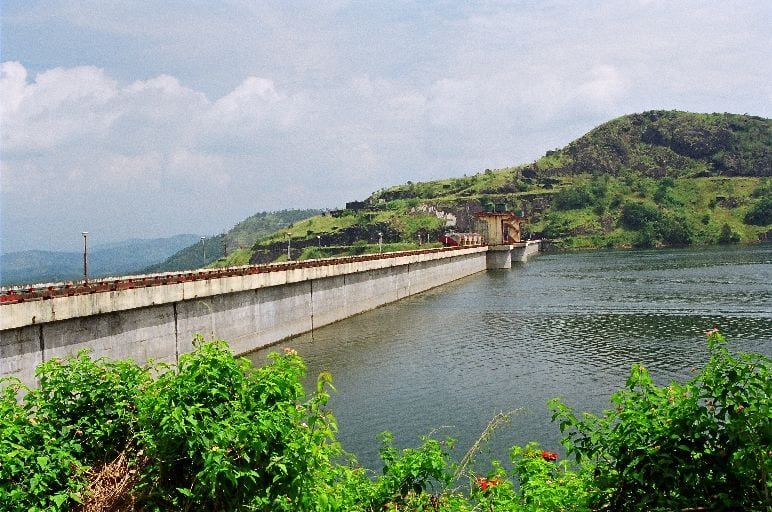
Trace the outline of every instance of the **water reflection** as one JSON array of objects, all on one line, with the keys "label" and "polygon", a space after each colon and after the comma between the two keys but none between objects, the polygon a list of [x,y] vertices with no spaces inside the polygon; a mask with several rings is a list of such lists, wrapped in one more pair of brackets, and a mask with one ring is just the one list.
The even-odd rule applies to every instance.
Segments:
[{"label": "water reflection", "polygon": [[[522,408],[508,426],[498,431],[490,446],[494,456],[505,457],[509,446],[535,439],[554,449],[560,437],[556,426],[551,424],[545,400],[558,395],[577,408],[598,412],[606,406],[608,395],[624,383],[632,363],[646,364],[659,384],[688,377],[690,367],[702,365],[707,358],[704,331],[716,324],[742,349],[772,353],[772,247],[757,247],[646,251],[607,251],[577,254],[543,255],[516,269],[480,274],[343,321],[281,344],[296,348],[308,363],[310,377],[326,369],[333,373],[337,390],[330,403],[339,421],[341,442],[367,466],[377,465],[377,433],[392,429],[401,445],[416,445],[420,436],[438,427],[451,425],[445,432],[458,438],[461,453],[471,444],[496,412]],[[256,362],[264,361],[267,350],[250,355]]]}]

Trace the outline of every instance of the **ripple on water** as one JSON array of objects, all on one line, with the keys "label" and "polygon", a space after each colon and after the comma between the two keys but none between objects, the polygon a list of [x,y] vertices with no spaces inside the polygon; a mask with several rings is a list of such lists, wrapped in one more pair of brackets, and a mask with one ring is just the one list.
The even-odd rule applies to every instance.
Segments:
[{"label": "ripple on water", "polygon": [[[320,329],[278,345],[295,347],[308,363],[310,381],[322,370],[332,371],[337,391],[329,402],[339,422],[341,442],[368,466],[377,466],[377,433],[392,429],[401,445],[415,445],[421,436],[440,426],[453,425],[440,432],[457,437],[462,454],[497,412],[522,408],[490,443],[494,456],[506,458],[508,446],[536,439],[555,449],[560,437],[557,427],[551,424],[546,401],[557,395],[579,409],[598,412],[607,406],[609,394],[623,385],[634,362],[645,365],[659,384],[689,378],[691,368],[707,361],[704,331],[717,324],[739,348],[772,354],[772,247],[662,251],[611,251],[564,255],[542,255],[511,271],[491,272],[474,276]],[[256,361],[264,360],[266,350],[250,355]]]}]

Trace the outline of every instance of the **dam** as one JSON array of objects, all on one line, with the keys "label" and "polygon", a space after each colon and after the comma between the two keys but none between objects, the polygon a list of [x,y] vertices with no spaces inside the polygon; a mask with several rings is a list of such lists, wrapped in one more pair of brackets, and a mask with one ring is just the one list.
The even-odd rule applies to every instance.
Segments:
[{"label": "dam", "polygon": [[62,285],[7,291],[0,296],[0,376],[15,376],[28,386],[35,386],[34,367],[47,360],[71,355],[88,348],[94,357],[129,358],[139,362],[150,360],[175,363],[180,355],[192,350],[192,341],[195,334],[227,340],[235,353],[242,354],[380,306],[492,268],[506,268],[509,263],[501,254],[510,254],[510,260],[523,261],[538,250],[540,244],[535,241],[494,247],[482,246],[432,249],[222,269],[210,269],[184,273],[170,273],[91,281],[74,285]]}]

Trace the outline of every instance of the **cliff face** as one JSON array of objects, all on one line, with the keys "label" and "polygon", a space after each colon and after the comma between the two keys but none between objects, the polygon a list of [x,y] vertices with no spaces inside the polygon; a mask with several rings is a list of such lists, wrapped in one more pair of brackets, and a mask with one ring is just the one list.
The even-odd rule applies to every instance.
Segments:
[{"label": "cliff face", "polygon": [[651,111],[621,117],[601,125],[562,149],[548,152],[545,157],[525,168],[523,176],[566,176],[589,173],[617,176],[627,171],[655,178],[667,176],[674,177],[741,176],[758,177],[772,176],[772,120],[754,116],[731,114],[701,114],[673,111]]}]

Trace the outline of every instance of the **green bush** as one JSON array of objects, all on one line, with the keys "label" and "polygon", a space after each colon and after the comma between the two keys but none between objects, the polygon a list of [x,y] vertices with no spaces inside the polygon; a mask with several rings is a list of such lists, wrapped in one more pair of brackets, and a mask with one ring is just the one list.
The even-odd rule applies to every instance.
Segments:
[{"label": "green bush", "polygon": [[721,229],[721,231],[717,240],[719,244],[729,244],[738,243],[740,240],[740,236],[732,230],[730,226],[726,223],[724,223]]},{"label": "green bush", "polygon": [[757,201],[748,211],[744,217],[744,221],[746,224],[753,225],[764,226],[772,223],[772,196],[766,196]]},{"label": "green bush", "polygon": [[590,502],[594,509],[607,509],[620,511],[679,510],[687,508],[761,510],[770,504],[768,494],[772,472],[772,459],[767,455],[772,442],[769,395],[772,391],[769,359],[760,355],[732,354],[726,347],[724,338],[714,330],[708,334],[711,358],[705,370],[683,385],[675,383],[664,387],[656,387],[645,368],[639,365],[633,367],[626,388],[614,394],[611,399],[614,408],[599,416],[584,413],[581,418],[558,400],[552,401],[553,419],[559,421],[566,449],[580,462],[589,462],[595,468]]},{"label": "green bush", "polygon": [[638,230],[647,225],[656,224],[660,219],[660,212],[655,206],[645,203],[630,201],[623,204],[620,219],[620,224],[627,229]]},{"label": "green bush", "polygon": [[710,360],[705,369],[684,384],[657,387],[642,366],[633,366],[626,388],[612,395],[613,408],[600,416],[578,415],[558,400],[552,402],[553,419],[559,422],[567,452],[575,457],[576,467],[534,443],[511,449],[509,471],[495,460],[486,476],[469,471],[477,448],[490,436],[491,425],[458,465],[451,460],[453,441],[425,438],[418,448],[395,449],[392,435],[384,433],[381,453],[384,468],[380,476],[359,467],[354,459],[343,463],[342,452],[335,439],[335,420],[325,408],[330,377],[321,374],[314,392],[307,397],[302,385],[305,365],[293,351],[271,355],[268,365],[254,369],[246,359],[234,358],[224,342],[196,340],[194,353],[181,356],[176,368],[89,359],[85,352],[65,361],[55,360],[39,367],[40,389],[28,390],[8,380],[0,395],[0,509],[12,511],[72,510],[89,497],[89,476],[114,453],[128,454],[131,471],[140,471],[139,482],[128,489],[137,510],[288,511],[475,511],[704,510],[766,510],[772,471],[769,395],[772,390],[769,359],[760,355],[731,353],[720,333],[709,331]]},{"label": "green bush", "polygon": [[80,494],[85,486],[85,468],[76,455],[79,451],[79,445],[74,441],[62,438],[52,425],[39,421],[24,407],[17,402],[17,393],[20,389],[19,383],[6,381],[0,397],[0,510],[15,512],[61,511],[70,510],[74,503],[81,500]]},{"label": "green bush", "polygon": [[148,390],[141,406],[139,443],[149,460],[143,479],[143,491],[149,504],[164,510],[291,510],[306,509],[312,501],[311,490],[317,474],[335,450],[333,442],[334,422],[321,408],[328,400],[323,385],[329,380],[322,375],[317,392],[307,402],[301,382],[306,366],[296,354],[273,355],[270,364],[252,371],[250,362],[243,358],[234,358],[224,342],[202,343],[194,353],[180,356],[178,371],[163,372]]},{"label": "green bush", "polygon": [[693,234],[692,229],[687,220],[684,216],[670,214],[661,216],[658,228],[659,233],[663,241],[670,245],[687,245],[692,242]]},{"label": "green bush", "polygon": [[41,364],[37,369],[36,374],[39,380],[39,387],[25,397],[25,409],[39,422],[44,423],[60,434],[60,439],[75,443],[77,447],[75,455],[87,465],[112,460],[132,440],[137,428],[137,403],[151,380],[147,371],[132,361],[109,361],[105,359],[92,360],[87,351],[82,351],[75,356],[64,360],[56,358]]},{"label": "green bush", "polygon": [[583,208],[590,205],[593,201],[593,197],[588,187],[580,185],[565,188],[558,191],[555,195],[553,202],[554,207],[559,210],[570,210]]}]

